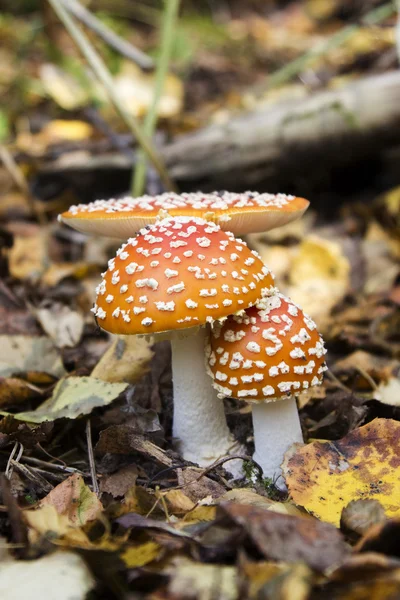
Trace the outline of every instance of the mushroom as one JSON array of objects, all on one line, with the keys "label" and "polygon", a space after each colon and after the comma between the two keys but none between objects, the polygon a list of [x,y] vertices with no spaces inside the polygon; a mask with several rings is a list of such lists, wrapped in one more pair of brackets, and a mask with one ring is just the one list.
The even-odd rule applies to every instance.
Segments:
[{"label": "mushroom", "polygon": [[181,452],[184,458],[203,466],[228,453],[234,442],[226,424],[222,403],[217,398],[205,366],[205,343],[208,333],[203,326],[254,305],[263,294],[274,293],[273,277],[256,252],[250,250],[243,241],[235,238],[232,233],[223,232],[218,225],[199,219],[183,217],[163,220],[140,231],[137,237],[129,239],[117,252],[117,256],[109,261],[109,265],[98,288],[94,311],[98,323],[103,329],[118,334],[139,334],[162,335],[171,338],[174,394],[173,436],[179,440]]},{"label": "mushroom", "polygon": [[218,223],[222,229],[231,231],[236,235],[244,235],[248,233],[266,231],[281,226],[302,216],[310,203],[305,199],[283,194],[273,194],[252,192],[234,193],[224,191],[207,194],[201,192],[177,194],[173,193],[165,193],[157,196],[127,197],[121,199],[97,200],[91,203],[72,206],[58,217],[60,221],[84,233],[93,233],[122,239],[135,234],[141,228],[149,224],[155,223],[160,215],[174,217],[178,216],[197,217]]},{"label": "mushroom", "polygon": [[252,404],[255,450],[254,459],[261,467],[265,476],[275,481],[279,476],[284,454],[293,443],[303,441],[295,397],[300,391],[320,384],[326,367],[324,360],[325,350],[323,342],[314,322],[295,304],[288,298],[278,293],[262,299],[257,305],[246,310],[244,314],[231,316],[222,324],[217,322],[213,325],[207,352],[208,365],[219,397],[236,397]]}]

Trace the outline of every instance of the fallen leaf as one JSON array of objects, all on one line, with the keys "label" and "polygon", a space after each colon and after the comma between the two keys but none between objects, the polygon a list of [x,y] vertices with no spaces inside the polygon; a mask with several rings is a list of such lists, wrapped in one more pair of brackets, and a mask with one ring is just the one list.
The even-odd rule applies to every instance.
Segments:
[{"label": "fallen leaf", "polygon": [[285,289],[286,293],[302,306],[305,312],[311,315],[317,322],[320,327],[329,315],[331,310],[343,297],[349,288],[350,279],[350,264],[338,243],[312,235],[305,239],[300,245],[297,255],[292,258],[289,274],[289,286]]},{"label": "fallen leaf", "polygon": [[22,513],[29,528],[29,538],[32,543],[36,543],[41,537],[46,537],[54,542],[55,541],[71,546],[82,548],[89,548],[91,545],[89,539],[82,529],[76,526],[72,525],[67,515],[58,513],[54,505],[48,505],[32,510],[26,510]]},{"label": "fallen leaf", "polygon": [[134,335],[129,336],[120,336],[116,337],[112,344],[101,358],[93,370],[91,376],[105,381],[114,382],[118,382],[125,381],[129,383],[135,383],[146,371],[149,363],[153,355],[151,349],[151,344],[144,338]]},{"label": "fallen leaf", "polygon": [[57,302],[47,307],[32,309],[36,317],[40,323],[43,329],[52,340],[54,344],[57,348],[67,348],[76,346],[82,337],[84,325],[84,318],[82,314],[68,307],[67,305]]},{"label": "fallen leaf", "polygon": [[356,534],[357,537],[366,533],[370,527],[386,521],[386,516],[383,508],[377,500],[373,499],[360,499],[351,501],[342,511],[340,522],[340,529],[348,535],[352,535]]},{"label": "fallen leaf", "polygon": [[59,381],[53,392],[52,396],[35,410],[26,412],[17,413],[13,415],[15,419],[36,423],[55,420],[60,418],[75,419],[81,415],[88,414],[95,408],[105,406],[109,404],[119,396],[126,388],[127,384],[108,383],[91,377],[67,377]]},{"label": "fallen leaf", "polygon": [[356,429],[340,440],[332,442],[316,442],[296,448],[293,453],[286,454],[283,470],[286,482],[291,496],[295,503],[302,506],[320,519],[338,526],[343,508],[352,500],[372,498],[380,502],[389,518],[400,513],[400,504],[398,499],[400,494],[400,422],[389,419],[376,419],[363,427]]},{"label": "fallen leaf", "polygon": [[47,266],[48,260],[46,244],[47,244],[47,239],[44,233],[37,232],[28,236],[15,235],[13,245],[9,253],[9,268],[11,275],[17,279],[37,281]]},{"label": "fallen leaf", "polygon": [[138,475],[138,468],[134,465],[130,465],[120,469],[116,472],[101,478],[100,483],[100,491],[103,493],[107,493],[116,498],[125,496],[128,490],[135,485]]},{"label": "fallen leaf", "polygon": [[266,559],[290,562],[302,562],[314,569],[321,572],[338,565],[343,561],[349,550],[343,539],[342,535],[332,526],[313,519],[275,513],[256,506],[226,503],[220,507],[221,513],[225,515],[233,522],[243,528],[258,549]]},{"label": "fallen leaf", "polygon": [[132,569],[144,566],[161,557],[164,552],[162,546],[155,542],[150,541],[142,544],[131,546],[120,553],[120,558],[124,561],[125,565],[128,569]]},{"label": "fallen leaf", "polygon": [[255,563],[247,561],[240,565],[242,573],[248,583],[248,588],[245,595],[251,600],[257,600],[261,597],[270,598],[276,598],[280,600],[307,600],[310,596],[310,591],[311,585],[315,576],[311,570],[304,564],[295,564],[275,563],[263,561]]},{"label": "fallen leaf", "polygon": [[81,476],[77,474],[73,474],[64,481],[58,485],[44,498],[39,502],[39,507],[50,505],[55,507],[59,514],[67,516],[71,524],[81,526],[92,520],[96,519],[103,510],[103,506],[95,493],[90,490]]},{"label": "fallen leaf", "polygon": [[190,600],[219,598],[218,600],[239,600],[238,578],[236,567],[219,565],[205,564],[193,561],[186,558],[177,558],[172,566],[167,569],[170,579],[168,586],[168,590],[172,597],[183,598]]},{"label": "fallen leaf", "polygon": [[24,600],[28,598],[46,600],[85,600],[88,594],[95,586],[95,580],[85,562],[79,555],[69,551],[59,551],[31,561],[10,561],[2,562],[0,569],[0,597],[9,600]]},{"label": "fallen leaf", "polygon": [[47,63],[41,65],[39,71],[41,81],[47,94],[62,108],[66,110],[74,110],[83,106],[89,102],[89,95],[72,75],[53,64]]},{"label": "fallen leaf", "polygon": [[202,501],[204,498],[209,497],[213,499],[221,497],[225,493],[225,489],[221,484],[206,476],[200,477],[199,470],[191,467],[181,469],[177,469],[178,482],[187,496],[194,502]]},{"label": "fallen leaf", "polygon": [[26,372],[33,371],[48,373],[56,378],[63,376],[65,372],[59,353],[52,342],[48,337],[42,336],[35,337],[20,335],[0,335],[0,376],[6,377]]},{"label": "fallen leaf", "polygon": [[[145,73],[138,67],[131,62],[125,61],[122,70],[114,79],[114,86],[126,109],[132,114],[137,117],[144,116],[152,105],[155,87],[154,78],[154,73]],[[183,95],[184,91],[182,82],[173,74],[167,74],[160,99],[159,100],[157,110],[158,117],[167,119],[176,116],[181,112],[183,105]]]},{"label": "fallen leaf", "polygon": [[194,509],[195,505],[191,499],[181,490],[177,489],[164,491],[158,493],[163,500],[166,504],[168,513],[178,516],[185,516],[186,514]]},{"label": "fallen leaf", "polygon": [[289,502],[278,502],[271,500],[268,498],[260,495],[248,488],[236,488],[225,493],[222,497],[218,499],[218,503],[228,502],[226,501],[262,508],[277,513],[296,516],[307,517],[308,515],[302,511],[293,504]]},{"label": "fallen leaf", "polygon": [[28,400],[40,397],[40,390],[31,384],[21,379],[13,378],[6,378],[0,377],[0,407],[4,407],[6,408],[11,405],[14,406],[21,404]]}]

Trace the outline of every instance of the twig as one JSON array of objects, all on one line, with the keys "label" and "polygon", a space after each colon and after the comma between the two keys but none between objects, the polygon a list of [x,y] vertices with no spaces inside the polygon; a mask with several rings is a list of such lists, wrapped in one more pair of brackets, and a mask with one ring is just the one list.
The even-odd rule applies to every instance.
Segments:
[{"label": "twig", "polygon": [[[15,443],[8,460],[5,471],[5,476],[9,481],[12,475],[15,464],[19,462],[21,459],[24,449],[23,445],[19,441],[15,442]],[[18,449],[18,453],[14,461],[14,457],[17,451]]]},{"label": "twig", "polygon": [[0,144],[0,159],[16,185],[22,193],[26,199],[30,212],[41,225],[46,224],[47,220],[42,212],[37,209],[33,198],[30,192],[28,184],[22,172],[11,153],[9,151],[3,144]]},{"label": "twig", "polygon": [[163,161],[153,146],[151,141],[143,134],[136,119],[127,110],[115,90],[113,79],[105,64],[100,56],[89,41],[86,35],[75,23],[69,13],[61,3],[56,0],[48,0],[51,5],[94,72],[104,88],[115,109],[124,121],[143,150],[153,164],[165,186],[169,189],[174,189],[174,185],[169,176]]},{"label": "twig", "polygon": [[[172,49],[173,38],[180,2],[180,0],[164,0],[164,9],[163,26],[161,40],[161,50],[158,62],[157,67],[153,100],[144,120],[144,133],[150,139],[152,138],[157,121],[157,112],[160,99],[163,91]],[[143,152],[139,152],[138,159],[133,178],[132,191],[134,196],[140,196],[143,192],[146,170],[146,160]]]},{"label": "twig", "polygon": [[86,422],[86,434],[88,455],[91,475],[92,483],[93,490],[98,497],[100,493],[97,477],[93,449],[91,433],[91,421],[89,417]]},{"label": "twig", "polygon": [[154,67],[154,61],[148,56],[140,50],[116,34],[105,25],[95,16],[76,0],[61,0],[67,10],[68,10],[87,27],[93,31],[109,45],[122,55],[137,64],[142,70],[152,70]]},{"label": "twig", "polygon": [[[353,35],[359,28],[359,24],[354,24],[345,27],[307,52],[287,64],[270,75],[266,83],[256,87],[256,95],[262,94],[265,90],[269,90],[277,87],[287,82],[293,77],[301,72],[310,61],[321,56],[331,50],[338,47]],[[396,7],[394,1],[374,9],[366,14],[362,19],[363,24],[371,26],[380,23],[395,13]]]}]

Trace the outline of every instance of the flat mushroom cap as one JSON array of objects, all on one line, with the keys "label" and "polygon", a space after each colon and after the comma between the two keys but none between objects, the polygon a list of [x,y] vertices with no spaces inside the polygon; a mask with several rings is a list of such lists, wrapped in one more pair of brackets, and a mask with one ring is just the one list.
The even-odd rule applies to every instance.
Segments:
[{"label": "flat mushroom cap", "polygon": [[192,218],[177,218],[165,220],[141,230],[136,238],[132,238],[117,251],[117,256],[109,261],[109,267],[97,289],[97,298],[93,310],[101,327],[110,332],[120,334],[149,334],[193,327],[226,317],[253,305],[264,295],[275,292],[273,277],[256,252],[250,250],[244,241],[235,238],[230,232],[224,232],[215,224]]},{"label": "flat mushroom cap", "polygon": [[327,368],[324,361],[325,350],[323,341],[317,330],[314,322],[296,305],[289,299],[279,293],[265,298],[258,304],[246,310],[243,315],[232,315],[222,324],[217,323],[213,325],[207,356],[210,373],[214,380],[214,386],[221,397],[230,396],[244,399],[249,402],[272,402],[283,399],[322,382],[323,373]]},{"label": "flat mushroom cap", "polygon": [[310,203],[305,199],[283,194],[273,194],[252,192],[232,193],[224,191],[207,194],[199,192],[178,194],[172,193],[165,193],[157,196],[127,197],[120,199],[100,200],[90,203],[73,206],[59,216],[59,220],[77,230],[86,233],[91,233],[123,239],[134,234],[143,227],[156,222],[160,215],[174,217],[180,216],[204,218],[209,221],[218,223],[222,229],[232,232],[236,235],[243,235],[254,232],[262,232],[281,226],[302,216]]}]

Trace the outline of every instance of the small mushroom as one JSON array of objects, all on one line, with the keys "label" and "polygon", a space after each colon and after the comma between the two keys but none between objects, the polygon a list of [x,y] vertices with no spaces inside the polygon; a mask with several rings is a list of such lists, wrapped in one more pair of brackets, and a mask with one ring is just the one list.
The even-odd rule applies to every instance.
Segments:
[{"label": "small mushroom", "polygon": [[305,199],[283,194],[273,194],[252,192],[234,193],[224,191],[207,194],[201,192],[177,194],[170,192],[155,196],[127,197],[120,199],[97,200],[88,204],[81,204],[74,206],[59,216],[60,221],[84,233],[91,233],[123,239],[135,234],[141,228],[156,222],[161,215],[173,217],[180,216],[203,218],[210,222],[217,222],[222,229],[231,231],[236,235],[243,235],[253,232],[262,232],[281,226],[302,216],[310,203]]},{"label": "small mushroom", "polygon": [[227,453],[235,443],[227,427],[222,403],[217,399],[205,367],[205,343],[208,333],[204,326],[255,304],[261,296],[275,292],[273,277],[256,252],[250,250],[244,242],[235,238],[231,233],[223,232],[218,225],[199,219],[183,217],[167,219],[141,230],[137,236],[128,240],[117,252],[117,256],[109,261],[107,270],[97,289],[96,303],[93,309],[99,325],[107,331],[118,334],[137,334],[162,335],[171,339],[174,394],[173,436],[179,440],[183,458],[205,466]]},{"label": "small mushroom", "polygon": [[324,357],[326,351],[321,337],[314,322],[293,302],[279,293],[265,298],[255,306],[246,310],[244,314],[230,316],[223,324],[214,323],[207,352],[208,365],[219,397],[236,397],[252,404],[255,450],[254,459],[262,468],[265,477],[275,480],[279,477],[284,454],[293,443],[303,441],[295,397],[300,391],[320,384],[326,367]]}]

